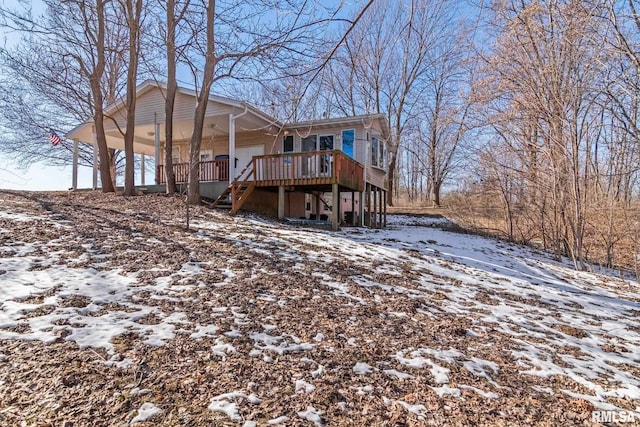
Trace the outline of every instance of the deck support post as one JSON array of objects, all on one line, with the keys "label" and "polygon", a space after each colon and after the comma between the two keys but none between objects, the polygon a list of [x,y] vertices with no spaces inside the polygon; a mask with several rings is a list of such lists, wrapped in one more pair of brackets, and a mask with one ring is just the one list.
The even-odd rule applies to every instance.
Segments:
[{"label": "deck support post", "polygon": [[357,214],[355,210],[355,192],[352,191],[351,194],[351,206],[352,218],[351,225],[354,226],[356,225],[357,219]]},{"label": "deck support post", "polygon": [[388,195],[388,191],[386,189],[384,192],[384,211],[383,228],[386,228],[387,226],[387,206],[388,202],[387,199]]},{"label": "deck support post", "polygon": [[364,209],[364,192],[362,191],[360,192],[359,193],[359,200],[358,219],[357,223],[359,227],[363,227],[364,223],[364,214],[365,210]]},{"label": "deck support post", "polygon": [[384,192],[383,188],[378,190],[379,197],[378,195],[379,201],[379,213],[378,228],[382,228],[383,226],[383,204],[384,206],[383,200]]},{"label": "deck support post", "polygon": [[339,185],[335,182],[332,186],[332,230],[337,231],[339,223],[339,206],[340,202],[339,193]]},{"label": "deck support post", "polygon": [[141,186],[145,186],[145,171],[146,167],[145,162],[145,154],[141,154],[141,160],[140,167],[141,169],[140,173],[141,179]]},{"label": "deck support post", "polygon": [[372,227],[374,228],[378,228],[378,189],[376,186],[373,191],[373,208],[372,223]]},{"label": "deck support post", "polygon": [[367,183],[366,186],[366,204],[367,206],[365,219],[364,224],[369,227],[371,226],[371,214],[372,210],[371,209],[371,184]]},{"label": "deck support post", "polygon": [[78,187],[78,160],[79,142],[76,138],[73,141],[73,152],[72,175],[72,189],[77,191]]},{"label": "deck support post", "polygon": [[320,197],[319,193],[315,193],[315,210],[316,220],[319,220],[320,218]]},{"label": "deck support post", "polygon": [[93,190],[97,190],[98,186],[98,150],[97,139],[95,129],[95,125],[92,129],[92,135],[93,153],[92,176],[92,186]]},{"label": "deck support post", "polygon": [[155,125],[154,134],[154,140],[155,172],[155,183],[156,185],[160,184],[159,168],[160,162],[160,123],[155,122],[154,127]]},{"label": "deck support post", "polygon": [[285,187],[283,186],[279,186],[278,189],[278,218],[279,220],[283,220],[285,215],[284,211],[285,205]]}]

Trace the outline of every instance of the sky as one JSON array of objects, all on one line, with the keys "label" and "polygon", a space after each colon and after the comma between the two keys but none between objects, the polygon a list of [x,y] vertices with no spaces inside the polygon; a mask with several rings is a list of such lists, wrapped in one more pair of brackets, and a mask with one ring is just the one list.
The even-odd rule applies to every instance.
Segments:
[{"label": "sky", "polygon": [[[22,169],[17,167],[13,160],[0,153],[0,188],[4,189],[34,191],[38,190],[43,191],[68,190],[72,185],[72,166],[60,167],[47,166],[40,163],[36,163],[32,165],[27,169]],[[78,173],[78,188],[92,188],[92,169],[84,166],[79,166]]]}]

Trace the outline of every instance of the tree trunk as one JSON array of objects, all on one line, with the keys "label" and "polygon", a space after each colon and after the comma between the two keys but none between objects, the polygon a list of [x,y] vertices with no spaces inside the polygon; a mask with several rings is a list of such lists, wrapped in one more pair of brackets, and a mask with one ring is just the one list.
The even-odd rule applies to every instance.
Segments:
[{"label": "tree trunk", "polygon": [[214,19],[215,21],[215,0],[208,0],[207,9],[207,20],[206,29],[207,49],[204,68],[202,86],[198,95],[196,108],[194,118],[194,127],[190,142],[190,162],[188,192],[187,202],[190,204],[199,204],[201,200],[199,184],[200,160],[200,150],[203,131],[204,120],[208,102],[210,90],[213,82],[216,63],[215,50]]},{"label": "tree trunk", "polygon": [[434,182],[433,187],[433,202],[435,207],[440,207],[441,205],[440,197],[441,189],[442,182],[438,180],[437,182]]},{"label": "tree trunk", "polygon": [[[104,130],[104,117],[101,104],[100,108],[95,110],[94,117],[94,123],[98,148],[100,169],[100,174],[102,186],[102,190],[104,193],[115,192],[115,188],[112,179],[115,175],[111,175],[109,150],[107,147],[106,136]],[[96,95],[94,90],[94,100]]]},{"label": "tree trunk", "polygon": [[388,177],[388,198],[387,202],[388,206],[393,206],[393,199],[395,192],[395,176],[397,161],[397,149],[392,150],[388,168],[387,179]]},{"label": "tree trunk", "polygon": [[140,39],[139,29],[142,6],[142,0],[135,0],[135,8],[132,0],[126,0],[126,8],[129,36],[129,65],[127,70],[126,95],[127,120],[124,138],[125,158],[125,171],[124,196],[131,196],[135,195],[135,171],[134,148],[135,126],[135,114],[137,98],[136,89],[136,83],[138,66]]},{"label": "tree trunk", "polygon": [[173,171],[173,143],[172,139],[173,133],[173,118],[175,99],[177,89],[176,72],[176,57],[175,34],[176,23],[175,20],[175,0],[167,0],[167,37],[166,42],[167,64],[167,88],[165,104],[165,162],[166,194],[174,194],[177,190],[174,172]]},{"label": "tree trunk", "polygon": [[97,143],[100,161],[100,173],[102,185],[102,190],[104,193],[115,192],[115,188],[113,184],[110,168],[109,150],[108,150],[104,126],[103,97],[101,86],[101,81],[105,67],[105,21],[104,4],[101,0],[96,3],[96,11],[98,27],[96,52],[97,56],[97,61],[92,73],[89,77],[91,90],[94,104],[94,114],[93,116]]}]

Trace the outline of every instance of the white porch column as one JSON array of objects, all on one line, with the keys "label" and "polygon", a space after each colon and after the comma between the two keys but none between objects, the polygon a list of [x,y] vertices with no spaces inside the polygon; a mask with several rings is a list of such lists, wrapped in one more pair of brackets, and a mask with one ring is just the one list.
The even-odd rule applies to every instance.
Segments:
[{"label": "white porch column", "polygon": [[94,191],[98,188],[97,178],[98,176],[98,148],[95,128],[94,126],[92,130],[93,148],[93,161],[92,168],[93,166],[92,175],[92,185]]},{"label": "white porch column", "polygon": [[155,156],[155,184],[158,185],[160,181],[159,173],[159,169],[158,167],[160,163],[160,138],[159,140],[160,132],[160,124],[156,122],[155,125],[154,134]]},{"label": "white porch column", "polygon": [[229,166],[228,164],[229,170],[229,185],[234,181],[236,173],[235,170],[235,118],[233,114],[229,114]]},{"label": "white porch column", "polygon": [[145,168],[146,170],[145,161],[145,154],[141,154],[141,170],[140,174],[141,178],[141,185],[144,186],[145,186]]},{"label": "white porch column", "polygon": [[77,139],[73,139],[73,153],[72,176],[72,186],[73,190],[77,190],[78,185],[78,157],[79,143]]}]

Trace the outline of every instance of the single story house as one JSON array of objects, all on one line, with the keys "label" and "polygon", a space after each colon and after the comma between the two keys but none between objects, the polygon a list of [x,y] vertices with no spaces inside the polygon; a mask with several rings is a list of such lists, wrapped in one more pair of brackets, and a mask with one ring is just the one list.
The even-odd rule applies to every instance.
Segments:
[{"label": "single story house", "polygon": [[[329,220],[336,229],[340,223],[378,227],[386,226],[386,159],[385,142],[389,137],[388,123],[384,115],[376,114],[289,123],[283,123],[247,103],[210,94],[201,144],[200,165],[201,194],[219,204],[229,200],[232,214],[242,209],[298,220]],[[164,165],[164,121],[165,85],[154,81],[146,81],[137,87],[134,152],[142,156],[141,178],[143,191],[163,191],[166,180]],[[189,141],[192,133],[196,94],[192,89],[179,88],[176,96],[173,123],[173,168],[178,184],[188,182]],[[120,129],[124,129],[127,118],[122,100],[106,108],[105,129],[108,147],[122,150],[125,143]],[[93,122],[80,124],[65,136],[74,141],[75,153],[80,142],[96,146]],[[145,185],[144,165],[147,155],[155,158],[155,185]],[[94,188],[97,188],[97,155],[94,155]],[[74,160],[74,177],[73,188],[77,188],[77,160]]]}]

